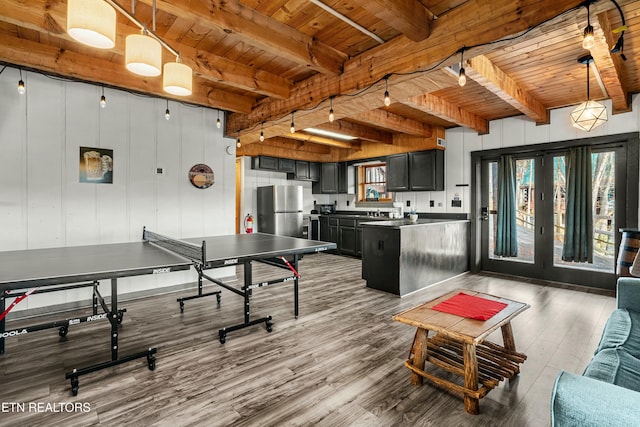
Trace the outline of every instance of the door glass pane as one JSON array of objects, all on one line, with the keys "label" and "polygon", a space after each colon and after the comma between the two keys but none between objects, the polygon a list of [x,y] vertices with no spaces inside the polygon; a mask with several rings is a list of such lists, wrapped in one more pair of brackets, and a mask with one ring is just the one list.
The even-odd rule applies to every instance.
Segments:
[{"label": "door glass pane", "polygon": [[488,256],[492,259],[533,263],[535,258],[535,223],[534,219],[535,207],[535,166],[534,159],[521,159],[515,161],[516,179],[516,206],[518,253],[518,257],[503,257],[494,255],[496,233],[497,215],[498,185],[498,162],[489,162],[489,225],[489,235]]},{"label": "door glass pane", "polygon": [[584,263],[566,262],[562,260],[562,252],[565,230],[565,213],[566,174],[565,156],[554,156],[554,265],[566,267],[599,271],[613,273],[615,269],[615,226],[614,222],[615,214],[615,152],[592,152],[592,173],[593,227],[594,232],[593,239],[593,263]]}]

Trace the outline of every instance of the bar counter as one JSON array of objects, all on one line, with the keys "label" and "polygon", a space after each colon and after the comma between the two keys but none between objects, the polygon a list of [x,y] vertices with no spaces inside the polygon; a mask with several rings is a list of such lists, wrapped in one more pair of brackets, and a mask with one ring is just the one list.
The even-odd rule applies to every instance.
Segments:
[{"label": "bar counter", "polygon": [[470,221],[466,220],[432,219],[419,219],[415,224],[407,219],[399,220],[367,222],[362,223],[363,236],[362,265],[362,278],[367,281],[367,287],[391,293],[401,297],[462,273],[469,269],[469,255]]}]

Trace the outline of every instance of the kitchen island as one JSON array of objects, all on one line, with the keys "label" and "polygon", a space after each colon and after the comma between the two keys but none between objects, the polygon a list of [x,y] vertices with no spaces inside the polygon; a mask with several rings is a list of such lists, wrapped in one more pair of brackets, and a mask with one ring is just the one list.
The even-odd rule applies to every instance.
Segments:
[{"label": "kitchen island", "polygon": [[431,219],[419,219],[416,224],[406,220],[362,222],[362,276],[367,282],[367,287],[403,296],[469,270],[469,255],[470,221],[466,220]]}]

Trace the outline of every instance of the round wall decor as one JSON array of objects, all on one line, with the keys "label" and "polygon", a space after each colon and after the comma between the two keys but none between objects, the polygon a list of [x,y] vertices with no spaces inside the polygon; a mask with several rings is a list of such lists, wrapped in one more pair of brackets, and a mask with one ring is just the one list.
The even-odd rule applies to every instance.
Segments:
[{"label": "round wall decor", "polygon": [[196,164],[190,169],[189,174],[189,179],[192,184],[196,187],[200,189],[204,189],[210,187],[214,182],[214,173],[212,169],[208,166],[204,164]]}]

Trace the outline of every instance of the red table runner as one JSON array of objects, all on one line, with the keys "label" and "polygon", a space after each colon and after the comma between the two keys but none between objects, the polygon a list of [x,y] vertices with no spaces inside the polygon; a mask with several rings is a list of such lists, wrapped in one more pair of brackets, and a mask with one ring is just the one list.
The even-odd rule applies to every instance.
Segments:
[{"label": "red table runner", "polygon": [[488,320],[507,306],[508,304],[462,293],[458,294],[432,307],[432,309],[443,312],[477,320]]}]

